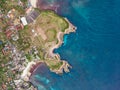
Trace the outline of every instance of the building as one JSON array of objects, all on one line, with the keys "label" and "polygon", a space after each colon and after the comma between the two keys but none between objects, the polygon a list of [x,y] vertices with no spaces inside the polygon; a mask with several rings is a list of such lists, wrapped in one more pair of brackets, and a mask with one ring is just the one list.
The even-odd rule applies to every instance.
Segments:
[{"label": "building", "polygon": [[10,39],[13,33],[14,32],[10,30],[6,30],[5,35],[6,33],[7,38]]},{"label": "building", "polygon": [[21,24],[19,24],[15,26],[17,31],[21,30],[25,27]]},{"label": "building", "polygon": [[5,31],[6,37],[9,39],[15,34],[16,30],[17,29],[13,26],[9,26]]},{"label": "building", "polygon": [[10,51],[11,50],[11,46],[9,42],[8,43],[7,42],[2,50],[3,55],[7,55]]},{"label": "building", "polygon": [[9,47],[4,47],[2,50],[3,55],[7,55],[9,53],[10,47],[8,46]]},{"label": "building", "polygon": [[[14,25],[10,26],[5,30],[5,34],[8,39],[11,39],[11,38],[16,38],[16,41],[18,37],[18,33],[17,33],[19,30],[22,30],[24,27],[22,24],[19,24],[15,26]],[[17,38],[16,38],[17,37]]]},{"label": "building", "polygon": [[8,15],[7,13],[8,18],[12,19],[16,16],[15,15],[16,10],[14,8],[8,12]]},{"label": "building", "polygon": [[20,19],[22,23],[24,26],[28,24],[26,19],[27,18],[23,17]]},{"label": "building", "polygon": [[2,84],[2,86],[3,90],[6,90],[7,86],[4,84]]}]

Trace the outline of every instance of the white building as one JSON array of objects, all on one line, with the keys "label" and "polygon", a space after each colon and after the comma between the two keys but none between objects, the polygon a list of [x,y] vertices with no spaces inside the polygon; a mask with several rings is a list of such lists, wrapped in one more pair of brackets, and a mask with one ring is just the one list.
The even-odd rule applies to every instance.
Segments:
[{"label": "white building", "polygon": [[28,24],[26,19],[27,18],[23,17],[22,16],[21,21],[24,26]]}]

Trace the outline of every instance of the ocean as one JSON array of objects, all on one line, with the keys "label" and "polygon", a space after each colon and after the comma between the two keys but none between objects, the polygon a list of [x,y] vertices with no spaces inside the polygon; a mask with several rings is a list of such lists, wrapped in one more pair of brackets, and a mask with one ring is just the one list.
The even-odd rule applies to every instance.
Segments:
[{"label": "ocean", "polygon": [[48,68],[44,65],[40,66],[32,76],[31,79],[32,83],[39,89],[37,90],[120,90],[120,0],[45,0],[45,1],[53,4],[59,6],[57,12],[60,15],[69,19],[71,23],[77,27],[76,33],[72,33],[64,36],[64,42],[62,46],[54,51],[55,53],[59,53],[61,57],[61,59],[65,59],[67,61],[71,64],[73,68],[70,71],[70,73],[65,73],[62,75],[57,75],[54,73],[50,72]]}]

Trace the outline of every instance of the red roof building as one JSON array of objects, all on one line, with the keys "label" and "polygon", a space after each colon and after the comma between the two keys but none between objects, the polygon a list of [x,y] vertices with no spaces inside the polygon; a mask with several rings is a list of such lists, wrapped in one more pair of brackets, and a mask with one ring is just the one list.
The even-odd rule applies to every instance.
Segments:
[{"label": "red roof building", "polygon": [[21,24],[17,24],[19,25],[16,25],[16,30],[21,30],[25,27]]}]

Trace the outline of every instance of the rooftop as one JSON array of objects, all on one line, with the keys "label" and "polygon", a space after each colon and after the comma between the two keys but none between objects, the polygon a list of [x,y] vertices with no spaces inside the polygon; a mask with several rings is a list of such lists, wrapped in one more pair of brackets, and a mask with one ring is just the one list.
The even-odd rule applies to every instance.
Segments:
[{"label": "rooftop", "polygon": [[27,17],[23,17],[22,16],[21,21],[24,26],[28,24],[26,18]]}]

